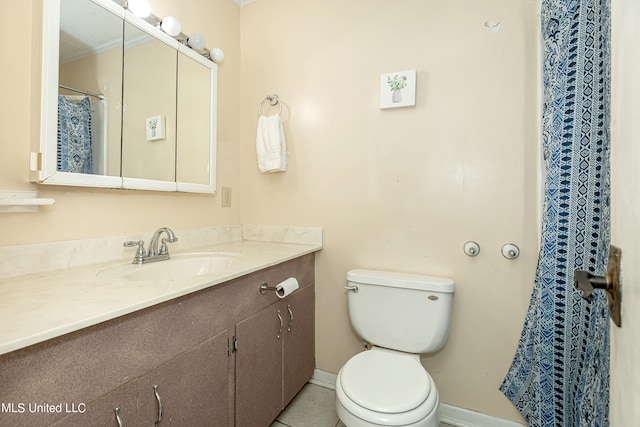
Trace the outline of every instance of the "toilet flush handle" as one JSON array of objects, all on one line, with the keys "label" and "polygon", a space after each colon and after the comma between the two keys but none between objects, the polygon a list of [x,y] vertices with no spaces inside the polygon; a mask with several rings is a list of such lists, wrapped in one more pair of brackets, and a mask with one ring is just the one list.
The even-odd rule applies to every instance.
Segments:
[{"label": "toilet flush handle", "polygon": [[344,288],[350,291],[356,292],[356,293],[358,292],[358,288],[357,286],[345,285]]}]

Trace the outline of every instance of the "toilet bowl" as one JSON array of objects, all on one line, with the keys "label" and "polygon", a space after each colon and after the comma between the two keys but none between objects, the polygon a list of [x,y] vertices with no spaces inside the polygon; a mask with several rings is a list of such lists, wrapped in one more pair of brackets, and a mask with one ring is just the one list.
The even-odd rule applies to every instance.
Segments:
[{"label": "toilet bowl", "polygon": [[420,354],[435,352],[444,346],[448,336],[454,285],[453,280],[446,278],[384,271],[355,269],[348,272],[347,281],[349,317],[355,332],[373,347],[352,357],[338,372],[336,387],[336,410],[341,421],[348,427],[396,426],[401,427],[439,427],[439,395],[433,380],[420,361]]},{"label": "toilet bowl", "polygon": [[437,427],[439,423],[439,395],[432,378],[420,363],[418,355],[374,347],[373,349],[360,353],[349,360],[338,373],[336,385],[336,406],[339,417],[347,427],[397,426],[416,427]]}]

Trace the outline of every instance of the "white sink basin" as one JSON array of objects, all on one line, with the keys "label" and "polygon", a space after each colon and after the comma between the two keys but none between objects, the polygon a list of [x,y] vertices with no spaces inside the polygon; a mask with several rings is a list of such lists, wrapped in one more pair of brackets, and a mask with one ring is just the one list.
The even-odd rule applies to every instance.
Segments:
[{"label": "white sink basin", "polygon": [[203,252],[201,253],[194,253],[175,255],[168,260],[160,261],[140,265],[130,264],[121,264],[100,270],[97,274],[98,277],[103,277],[121,279],[125,279],[133,281],[162,281],[182,279],[198,276],[227,271],[230,267],[240,256],[239,254],[220,252]]}]

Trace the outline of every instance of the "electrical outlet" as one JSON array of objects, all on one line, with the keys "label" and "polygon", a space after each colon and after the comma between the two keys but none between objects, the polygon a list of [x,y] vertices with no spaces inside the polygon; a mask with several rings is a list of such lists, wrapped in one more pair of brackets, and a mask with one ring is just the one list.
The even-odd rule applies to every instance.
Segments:
[{"label": "electrical outlet", "polygon": [[221,207],[231,207],[231,201],[232,189],[228,187],[222,187],[221,190]]}]

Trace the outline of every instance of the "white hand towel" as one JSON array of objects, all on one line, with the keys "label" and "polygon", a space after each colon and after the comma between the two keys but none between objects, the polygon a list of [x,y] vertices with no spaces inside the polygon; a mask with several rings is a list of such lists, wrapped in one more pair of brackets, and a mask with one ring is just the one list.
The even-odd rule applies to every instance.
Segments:
[{"label": "white hand towel", "polygon": [[260,116],[258,122],[257,128],[256,147],[258,161],[258,165],[260,172],[282,172],[286,171],[287,163],[287,151],[285,137],[279,113],[271,116]]}]

